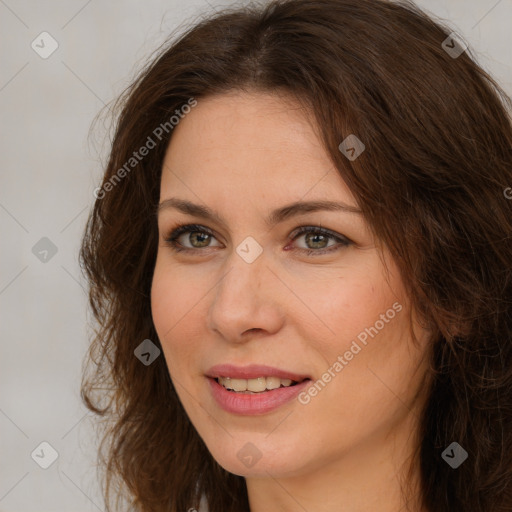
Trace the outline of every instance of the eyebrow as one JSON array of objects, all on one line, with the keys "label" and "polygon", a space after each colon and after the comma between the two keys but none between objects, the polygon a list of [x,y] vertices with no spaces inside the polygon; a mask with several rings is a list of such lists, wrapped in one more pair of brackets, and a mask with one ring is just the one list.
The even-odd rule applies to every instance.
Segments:
[{"label": "eyebrow", "polygon": [[[265,221],[268,226],[273,226],[295,216],[317,211],[339,211],[349,213],[362,215],[362,211],[356,207],[348,205],[342,202],[324,201],[312,201],[300,202],[295,202],[272,211]],[[164,199],[158,206],[157,214],[165,209],[174,208],[186,214],[196,216],[215,221],[221,224],[225,225],[224,219],[216,212],[204,205],[195,204],[186,200],[175,198]]]}]

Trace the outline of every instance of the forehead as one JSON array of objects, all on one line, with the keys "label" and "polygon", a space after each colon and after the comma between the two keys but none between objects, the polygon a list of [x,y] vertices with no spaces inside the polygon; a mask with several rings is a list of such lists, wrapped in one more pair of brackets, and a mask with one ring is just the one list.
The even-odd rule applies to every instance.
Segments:
[{"label": "forehead", "polygon": [[200,99],[196,107],[180,121],[174,130],[163,164],[161,195],[165,196],[167,191],[179,191],[190,195],[192,189],[205,201],[214,194],[217,199],[221,198],[233,200],[233,193],[248,198],[257,194],[258,198],[280,196],[286,193],[286,198],[297,200],[311,194],[307,199],[342,199],[346,202],[354,203],[351,195],[318,137],[313,113],[291,97],[267,93],[253,93],[232,92]]}]

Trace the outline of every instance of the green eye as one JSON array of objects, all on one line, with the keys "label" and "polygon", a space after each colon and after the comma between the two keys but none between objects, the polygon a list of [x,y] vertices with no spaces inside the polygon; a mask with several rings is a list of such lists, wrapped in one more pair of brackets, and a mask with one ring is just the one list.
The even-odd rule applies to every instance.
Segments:
[{"label": "green eye", "polygon": [[[319,226],[303,226],[293,233],[290,240],[294,241],[303,236],[307,247],[299,247],[295,250],[306,252],[309,255],[322,255],[339,249],[351,245],[351,241],[342,235],[330,231]],[[210,244],[211,241],[216,239],[212,231],[204,226],[192,224],[178,226],[164,239],[175,252],[193,252],[198,251],[204,248],[215,247],[219,247]],[[183,241],[178,240],[184,235],[189,235],[183,239],[187,240],[190,246],[184,245]],[[337,242],[333,244],[329,245],[330,240]]]}]

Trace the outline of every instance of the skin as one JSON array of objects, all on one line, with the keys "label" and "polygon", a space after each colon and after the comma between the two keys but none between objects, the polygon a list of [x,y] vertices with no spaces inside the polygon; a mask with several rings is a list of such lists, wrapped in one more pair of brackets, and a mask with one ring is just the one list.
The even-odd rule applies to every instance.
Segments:
[{"label": "skin", "polygon": [[[224,224],[187,214],[171,207],[160,209],[158,220],[160,239],[151,293],[153,318],[172,380],[189,418],[217,462],[228,471],[246,478],[251,511],[316,512],[339,510],[397,512],[404,504],[398,480],[417,443],[416,432],[421,400],[415,395],[424,388],[428,336],[412,315],[416,344],[411,341],[410,306],[397,268],[385,248],[380,259],[377,242],[361,214],[339,211],[318,211],[295,216],[270,228],[264,222],[270,211],[298,200],[330,200],[358,206],[321,144],[310,113],[288,96],[258,92],[232,92],[198,100],[198,104],[176,127],[163,164],[160,201],[176,197],[211,207],[224,219]],[[253,363],[269,365],[320,379],[360,334],[397,302],[403,307],[336,375],[322,390],[305,405],[296,400],[261,416],[236,415],[223,411],[213,399],[205,373],[214,364],[229,363],[242,366]],[[175,252],[165,239],[177,225],[194,223],[210,229],[215,236],[182,234],[178,241],[192,252]],[[347,246],[332,238],[324,239],[303,234],[293,239],[297,227],[319,225],[354,242]],[[246,263],[235,250],[248,235],[254,238],[264,251],[253,263]],[[236,456],[248,441],[257,447],[262,458],[249,469]],[[324,255],[307,254],[305,250],[318,251],[326,246],[338,248]],[[420,505],[411,500],[409,510],[420,511]],[[412,483],[415,487],[417,473],[413,473]]]}]

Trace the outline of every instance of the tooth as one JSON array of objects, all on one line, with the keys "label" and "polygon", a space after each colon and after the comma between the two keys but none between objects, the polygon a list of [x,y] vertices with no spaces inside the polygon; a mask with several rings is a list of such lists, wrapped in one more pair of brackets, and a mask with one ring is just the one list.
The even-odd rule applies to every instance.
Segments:
[{"label": "tooth", "polygon": [[247,387],[246,389],[253,392],[260,392],[265,391],[266,387],[266,378],[264,377],[261,377],[253,379],[248,379],[247,383]]},{"label": "tooth", "polygon": [[219,377],[218,380],[221,385],[227,388],[230,388],[231,380],[231,378],[227,377]]},{"label": "tooth", "polygon": [[258,393],[263,392],[266,390],[271,390],[276,389],[282,386],[289,387],[293,381],[290,379],[282,379],[273,376],[271,377],[260,377],[253,379],[238,379],[227,377],[219,377],[218,382],[227,389],[239,392],[246,392]]},{"label": "tooth", "polygon": [[281,384],[281,379],[277,377],[267,377],[266,380],[266,389],[270,390],[279,388]]},{"label": "tooth", "polygon": [[247,380],[245,379],[236,379],[232,378],[230,384],[231,389],[232,389],[239,392],[248,390],[247,389]]}]

